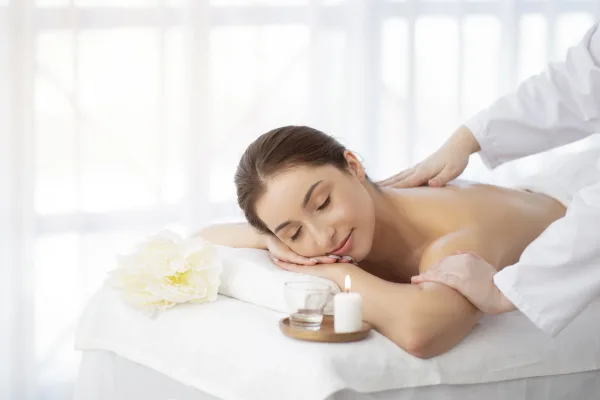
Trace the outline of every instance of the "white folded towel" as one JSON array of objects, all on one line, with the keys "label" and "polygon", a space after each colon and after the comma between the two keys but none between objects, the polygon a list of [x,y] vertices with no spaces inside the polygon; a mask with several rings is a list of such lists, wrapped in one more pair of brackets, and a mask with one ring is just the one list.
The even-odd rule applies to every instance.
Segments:
[{"label": "white folded towel", "polygon": [[[277,311],[287,313],[292,311],[286,305],[284,294],[284,284],[289,281],[304,281],[321,282],[329,284],[334,294],[339,293],[340,289],[336,283],[320,277],[286,271],[276,266],[270,261],[266,250],[243,248],[234,248],[223,246],[217,246],[223,269],[221,276],[221,283],[218,293],[250,303]],[[328,315],[334,314],[331,300],[326,307],[324,313]]]}]

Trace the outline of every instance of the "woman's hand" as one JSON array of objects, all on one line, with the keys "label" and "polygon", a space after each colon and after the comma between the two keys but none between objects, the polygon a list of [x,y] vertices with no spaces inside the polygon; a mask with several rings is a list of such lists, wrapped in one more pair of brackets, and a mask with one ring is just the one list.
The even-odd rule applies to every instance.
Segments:
[{"label": "woman's hand", "polygon": [[475,152],[480,150],[479,145],[469,129],[462,125],[446,142],[441,148],[421,162],[413,167],[382,181],[377,183],[382,186],[388,186],[396,188],[404,188],[420,186],[426,183],[430,186],[443,186],[460,175],[464,171],[467,166],[470,155]]},{"label": "woman's hand", "polygon": [[300,265],[276,260],[271,257],[274,264],[283,269],[292,272],[312,275],[321,277],[335,282],[339,287],[343,289],[346,275],[352,275],[352,271],[359,267],[355,264],[349,263],[342,261],[335,263],[323,264],[310,266],[308,265]]},{"label": "woman's hand", "polygon": [[335,255],[310,258],[305,257],[297,254],[288,246],[276,237],[277,236],[269,235],[266,240],[267,247],[271,255],[271,259],[275,264],[279,266],[278,262],[298,265],[311,266],[319,263],[324,264],[333,264],[340,260],[340,257]]},{"label": "woman's hand", "polygon": [[455,289],[468,299],[473,305],[485,313],[496,314],[515,310],[514,306],[494,284],[493,277],[497,270],[483,259],[474,253],[466,252],[444,258],[425,272],[410,279],[413,284],[426,282],[437,282]]}]

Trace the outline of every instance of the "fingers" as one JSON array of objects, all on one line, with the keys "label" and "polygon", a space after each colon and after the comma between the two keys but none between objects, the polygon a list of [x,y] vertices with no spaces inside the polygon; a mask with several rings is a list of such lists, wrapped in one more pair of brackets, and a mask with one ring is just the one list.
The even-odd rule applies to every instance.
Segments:
[{"label": "fingers", "polygon": [[287,271],[304,274],[306,274],[323,277],[324,278],[331,279],[330,271],[330,267],[325,265],[319,266],[312,266],[300,265],[282,261],[272,256],[270,258],[275,265]]},{"label": "fingers", "polygon": [[442,169],[442,170],[439,174],[429,180],[428,183],[429,186],[438,187],[445,186],[448,182],[452,180],[458,176],[455,169],[447,166]]},{"label": "fingers", "polygon": [[382,186],[389,186],[394,184],[415,172],[416,166],[413,167],[405,170],[391,177],[376,183]]},{"label": "fingers", "polygon": [[271,252],[270,257],[271,261],[276,265],[289,270],[293,267],[305,268],[322,264],[351,263],[356,265],[356,261],[350,256],[344,256],[330,255],[307,258],[294,253],[286,253],[283,257],[279,258]]},{"label": "fingers", "polygon": [[403,189],[420,186],[427,182],[427,178],[423,178],[420,174],[415,173],[408,176],[401,180],[395,182],[388,186],[398,189]]},{"label": "fingers", "polygon": [[425,174],[419,171],[414,171],[412,174],[408,175],[402,179],[397,181],[393,184],[388,186],[395,188],[406,188],[417,187],[422,185],[428,181],[429,175]]},{"label": "fingers", "polygon": [[445,257],[432,266],[426,271],[419,275],[411,278],[411,283],[416,284],[427,282],[435,282],[447,285],[457,290],[462,293],[462,289],[466,288],[466,282],[472,279],[469,268],[473,260],[481,260],[479,256],[469,251],[456,251],[453,255]]},{"label": "fingers", "polygon": [[327,264],[331,264],[335,263],[339,261],[339,257],[335,256],[321,256],[317,257],[313,257],[319,262],[317,263]]},{"label": "fingers", "polygon": [[304,269],[306,273],[306,271],[311,268],[309,267],[308,267],[283,261],[273,256],[269,257],[273,263],[277,266],[285,270],[293,272],[299,272],[300,269]]},{"label": "fingers", "polygon": [[460,281],[460,277],[456,274],[456,270],[452,270],[453,262],[452,264],[453,258],[460,252],[455,252],[455,256],[449,256],[439,260],[426,271],[416,276],[411,277],[411,283],[416,284],[427,282],[438,282],[456,288],[454,285],[458,284]]},{"label": "fingers", "polygon": [[435,282],[446,285],[455,289],[458,290],[461,282],[461,279],[456,275],[437,270],[438,271],[427,272],[423,274],[416,276],[411,277],[411,283],[416,284],[427,282]]},{"label": "fingers", "polygon": [[270,255],[272,259],[274,258],[281,261],[293,264],[304,265],[311,266],[316,264],[319,262],[317,259],[313,259],[301,256],[293,252],[286,252],[280,255],[276,255],[272,252]]}]

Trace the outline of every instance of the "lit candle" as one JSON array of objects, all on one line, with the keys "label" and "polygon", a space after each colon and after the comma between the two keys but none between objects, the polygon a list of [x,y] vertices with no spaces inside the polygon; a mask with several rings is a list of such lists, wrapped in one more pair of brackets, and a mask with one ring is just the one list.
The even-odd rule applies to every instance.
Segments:
[{"label": "lit candle", "polygon": [[350,293],[351,283],[350,277],[348,274],[345,279],[345,291],[341,293],[336,294],[334,298],[334,331],[337,333],[342,333],[355,332],[361,329],[362,321],[362,302],[360,294],[355,292]]}]

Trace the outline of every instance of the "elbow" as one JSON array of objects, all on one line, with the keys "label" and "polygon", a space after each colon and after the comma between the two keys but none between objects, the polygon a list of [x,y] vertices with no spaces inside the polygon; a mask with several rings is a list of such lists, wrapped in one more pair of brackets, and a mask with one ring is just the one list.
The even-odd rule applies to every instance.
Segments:
[{"label": "elbow", "polygon": [[191,236],[200,237],[216,245],[226,245],[222,239],[219,229],[220,229],[218,225],[209,225],[202,228]]},{"label": "elbow", "polygon": [[428,359],[436,356],[442,354],[442,352],[438,351],[431,345],[429,341],[420,337],[412,337],[406,338],[400,343],[396,343],[408,353],[417,358],[424,359]]},{"label": "elbow", "polygon": [[431,333],[431,329],[422,329],[425,327],[415,326],[409,328],[406,323],[402,325],[404,329],[398,329],[393,334],[388,337],[400,347],[408,353],[415,357],[422,359],[428,359],[440,355],[449,350],[449,348],[445,342]]},{"label": "elbow", "polygon": [[199,237],[208,241],[213,242],[212,238],[211,237],[211,233],[209,229],[211,227],[205,227],[193,234],[192,233],[192,237]]}]

